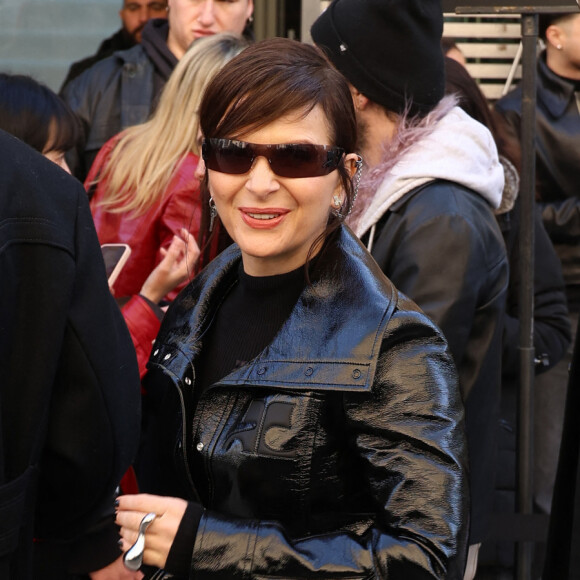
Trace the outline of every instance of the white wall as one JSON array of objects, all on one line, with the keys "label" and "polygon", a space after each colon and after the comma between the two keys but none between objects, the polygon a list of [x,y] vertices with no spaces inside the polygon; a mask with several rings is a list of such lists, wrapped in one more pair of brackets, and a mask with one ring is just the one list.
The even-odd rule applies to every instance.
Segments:
[{"label": "white wall", "polygon": [[122,4],[121,0],[0,0],[0,72],[27,74],[46,84],[54,90],[58,91],[71,63],[94,53],[101,41],[120,27],[118,11]]},{"label": "white wall", "polygon": [[312,39],[310,35],[310,29],[315,20],[317,19],[321,12],[325,10],[330,3],[330,0],[302,0],[301,37],[303,41],[311,43]]},{"label": "white wall", "polygon": [[[102,40],[110,35],[120,27],[118,12],[123,0],[0,0],[0,72],[27,74],[46,84],[55,91],[59,90],[71,63],[94,53]],[[256,28],[259,38],[275,35],[277,8],[276,0],[256,0]],[[310,41],[309,27],[323,9],[328,6],[330,0],[302,0],[302,34],[305,41]],[[285,0],[290,3],[300,0]]]}]

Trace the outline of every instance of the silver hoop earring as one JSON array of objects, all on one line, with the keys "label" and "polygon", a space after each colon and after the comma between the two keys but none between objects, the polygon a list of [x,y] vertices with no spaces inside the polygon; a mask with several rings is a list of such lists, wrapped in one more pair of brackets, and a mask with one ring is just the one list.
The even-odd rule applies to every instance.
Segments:
[{"label": "silver hoop earring", "polygon": [[213,230],[214,223],[215,219],[218,215],[215,203],[212,197],[210,196],[209,200],[210,216],[209,228],[209,232],[212,232]]}]

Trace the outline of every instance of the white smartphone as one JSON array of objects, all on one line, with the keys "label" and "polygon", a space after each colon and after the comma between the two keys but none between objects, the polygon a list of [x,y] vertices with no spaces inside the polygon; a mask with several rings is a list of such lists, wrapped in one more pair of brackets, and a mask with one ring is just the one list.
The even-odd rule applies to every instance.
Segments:
[{"label": "white smartphone", "polygon": [[101,245],[101,248],[105,265],[109,286],[112,287],[117,278],[127,261],[131,253],[131,249],[129,245],[121,243],[117,244],[105,244]]}]

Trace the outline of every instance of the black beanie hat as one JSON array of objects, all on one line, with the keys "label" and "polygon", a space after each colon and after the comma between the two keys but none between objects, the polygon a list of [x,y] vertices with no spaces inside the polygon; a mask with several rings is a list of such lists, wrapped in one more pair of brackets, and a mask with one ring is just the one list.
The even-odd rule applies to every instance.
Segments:
[{"label": "black beanie hat", "polygon": [[336,67],[356,89],[373,101],[396,113],[402,113],[408,104],[410,115],[424,115],[434,108],[444,95],[444,63],[441,45],[443,18],[440,0],[334,0],[313,24],[311,34],[315,43],[324,50]]}]

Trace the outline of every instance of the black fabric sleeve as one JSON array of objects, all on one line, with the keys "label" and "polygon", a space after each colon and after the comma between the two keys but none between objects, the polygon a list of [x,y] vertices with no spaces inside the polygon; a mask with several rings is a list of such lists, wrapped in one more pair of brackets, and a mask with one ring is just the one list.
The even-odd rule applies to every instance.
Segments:
[{"label": "black fabric sleeve", "polygon": [[200,520],[203,514],[203,508],[199,503],[193,502],[189,502],[185,513],[182,519],[168,556],[165,568],[166,571],[176,576],[188,577],[191,564],[193,549]]},{"label": "black fabric sleeve", "polygon": [[[571,331],[561,266],[560,261],[544,228],[540,212],[535,210],[534,219],[535,238],[534,251],[534,323],[533,337],[536,359],[543,361],[535,367],[537,375],[551,368],[562,359],[571,340]],[[502,376],[514,378],[518,376],[520,363],[519,340],[519,295],[520,289],[519,266],[520,260],[518,242],[519,221],[517,221],[516,229],[506,243],[508,248],[510,265],[510,280],[504,325],[502,368]]]}]

